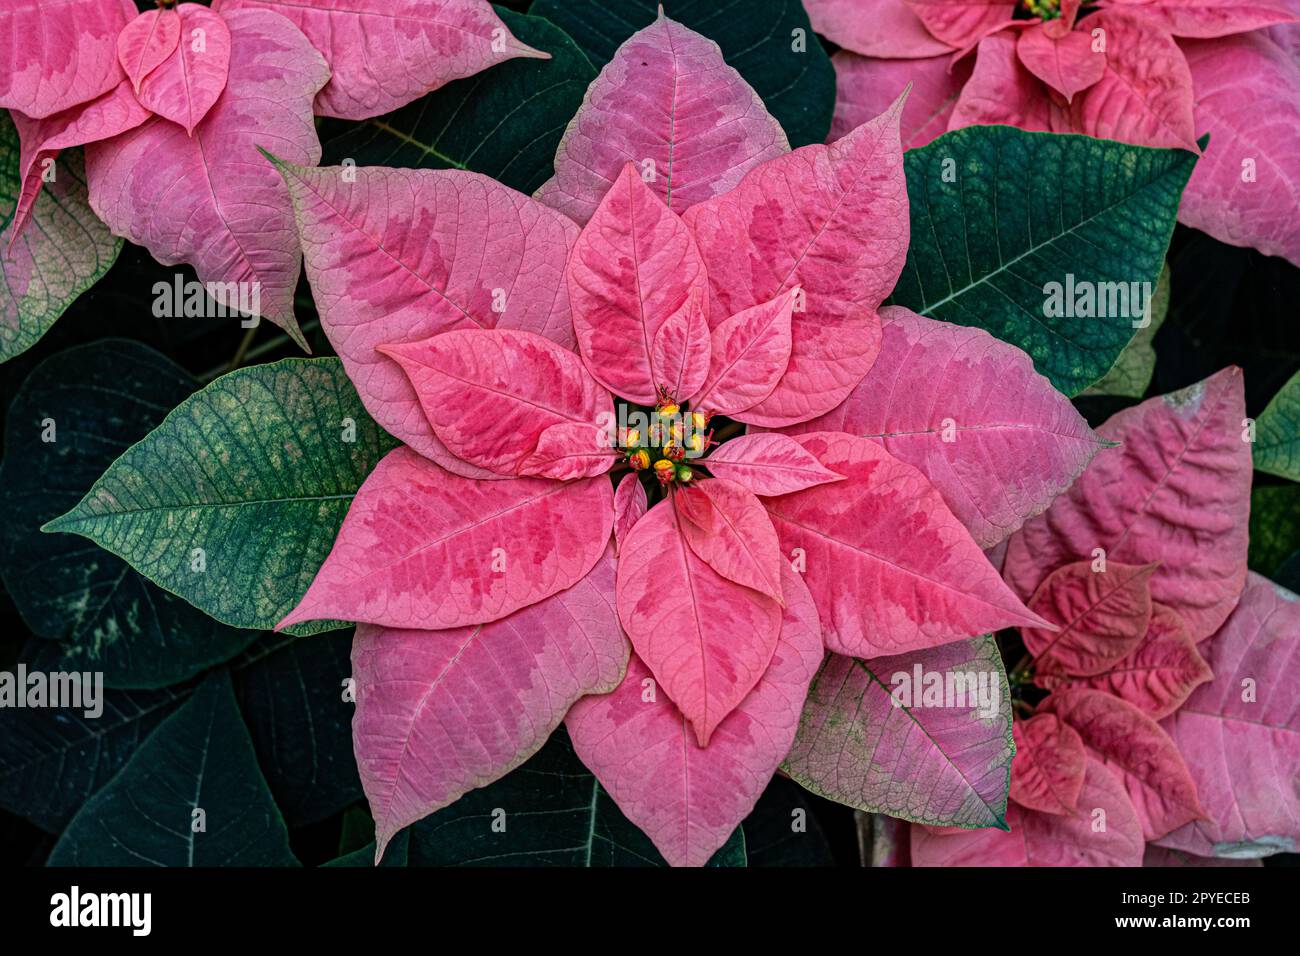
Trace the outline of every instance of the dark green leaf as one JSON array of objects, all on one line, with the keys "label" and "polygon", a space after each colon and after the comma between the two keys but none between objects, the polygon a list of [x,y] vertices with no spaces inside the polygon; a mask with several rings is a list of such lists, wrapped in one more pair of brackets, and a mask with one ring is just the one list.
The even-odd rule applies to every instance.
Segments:
[{"label": "dark green leaf", "polygon": [[743,825],[749,867],[805,867],[832,866],[835,862],[830,847],[813,811],[807,791],[792,781],[781,777],[774,777]]},{"label": "dark green leaf", "polygon": [[160,691],[105,691],[101,716],[87,718],[82,710],[0,709],[0,807],[20,815],[51,833],[59,833],[85,801],[117,773],[158,724],[175,709],[186,692]]},{"label": "dark green leaf", "polygon": [[287,359],[226,374],[184,401],[157,428],[118,458],[73,510],[44,526],[48,531],[80,533],[128,561],[139,572],[223,622],[242,627],[272,628],[298,601],[328,553],[355,492],[382,455],[396,443],[367,416],[338,359]]},{"label": "dark green leaf", "polygon": [[[761,97],[770,113],[781,123],[793,148],[826,141],[835,102],[835,76],[830,61],[813,33],[806,13],[799,0],[666,0],[662,5],[666,15],[718,43],[727,62],[736,69]],[[544,17],[566,30],[598,68],[607,63],[624,40],[655,20],[660,4],[657,0],[535,0],[529,14]]]},{"label": "dark green leaf", "polygon": [[[1106,375],[1134,334],[1132,302],[1124,309],[1118,295],[1122,284],[1125,302],[1130,283],[1147,283],[1154,293],[1183,190],[1197,158],[1191,152],[1137,147],[1083,136],[1025,132],[1008,126],[960,128],[904,155],[911,212],[911,240],[907,260],[891,301],[933,318],[982,328],[1027,352],[1058,389],[1073,396]],[[1105,316],[1048,315],[1049,282],[1065,287],[1072,281],[1076,290],[1089,289]]]},{"label": "dark green leaf", "polygon": [[568,122],[576,112],[596,71],[583,53],[560,28],[544,20],[498,8],[503,21],[520,41],[551,54],[551,60],[515,59],[446,86],[390,114],[360,123],[326,143],[324,165],[334,165],[350,159],[360,166],[467,169],[490,176],[522,192],[530,194],[552,175],[555,151]]},{"label": "dark green leaf", "polygon": [[235,684],[242,711],[253,739],[260,766],[288,824],[295,827],[316,822],[334,814],[363,796],[352,748],[351,723],[355,704],[344,700],[343,682],[351,675],[352,630],[301,638],[267,637],[268,652],[262,655],[262,644],[250,650],[247,663],[237,662]]},{"label": "dark green leaf", "polygon": [[1249,546],[1248,563],[1251,569],[1271,578],[1284,560],[1294,551],[1300,548],[1300,484],[1258,486],[1252,490],[1249,524]]},{"label": "dark green leaf", "polygon": [[19,175],[20,146],[17,131],[6,111],[0,111],[0,363],[30,348],[64,312],[72,302],[108,271],[123,245],[93,213],[88,203],[81,150],[66,150],[55,163],[53,181],[46,183],[34,206],[31,217],[20,237],[11,247],[11,234],[21,183]]},{"label": "dark green leaf", "polygon": [[[416,866],[667,866],[649,839],[627,819],[576,756],[564,730],[560,728],[532,759],[497,782],[466,794],[455,803],[411,826],[410,864]],[[744,835],[739,827],[709,863],[713,866],[746,866]]]},{"label": "dark green leaf", "polygon": [[219,671],[208,677],[189,700],[158,727],[114,778],[81,808],[50,854],[49,866],[297,866],[289,847],[287,831],[259,769],[250,739],[239,715],[228,674]]},{"label": "dark green leaf", "polygon": [[163,355],[141,344],[124,340],[103,340],[58,353],[34,369],[13,401],[6,421],[5,458],[0,468],[0,573],[26,624],[39,636],[52,638],[29,663],[44,670],[100,670],[108,687],[156,688],[179,682],[238,653],[258,635],[218,623],[196,608],[137,574],[126,562],[75,536],[40,534],[41,525],[73,507],[97,479],[127,448],[143,437],[197,387],[192,378]]},{"label": "dark green leaf", "polygon": [[1281,388],[1258,418],[1256,440],[1252,450],[1254,466],[1257,470],[1300,482],[1300,373],[1297,373]]}]

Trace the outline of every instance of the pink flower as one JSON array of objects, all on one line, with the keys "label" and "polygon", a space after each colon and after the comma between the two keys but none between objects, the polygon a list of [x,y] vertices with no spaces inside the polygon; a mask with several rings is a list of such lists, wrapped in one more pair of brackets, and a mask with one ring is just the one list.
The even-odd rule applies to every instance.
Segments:
[{"label": "pink flower", "polygon": [[808,0],[814,27],[845,49],[835,55],[839,92],[833,136],[883,108],[887,90],[912,81],[916,87],[902,121],[905,146],[921,146],[947,130],[975,124],[1007,124],[1030,130],[1080,133],[1139,145],[1195,149],[1198,136],[1211,136],[1183,198],[1179,220],[1230,244],[1249,246],[1300,264],[1300,98],[1300,68],[1294,55],[1296,15],[1284,0],[1105,0],[1081,13],[1079,0],[1026,0],[1021,6],[972,0]]},{"label": "pink flower", "polygon": [[[353,738],[381,849],[398,830],[519,765],[565,720],[576,751],[621,808],[674,864],[704,864],[748,812],[791,747],[808,687],[826,651],[866,658],[925,649],[1006,626],[1052,627],[1014,596],[982,554],[1064,490],[1100,447],[1093,433],[1020,351],[983,333],[880,307],[904,265],[909,223],[898,127],[902,100],[834,142],[789,152],[774,122],[712,44],[666,18],[631,37],[598,79],[561,145],[555,180],[539,192],[587,219],[584,226],[487,178],[457,171],[305,168],[283,164],[323,325],[372,416],[406,444],[385,457],[357,494],[331,553],[298,607],[279,625],[334,618],[360,622],[353,657],[359,697]],[[616,152],[642,134],[660,151],[630,164]],[[636,114],[613,109],[635,91],[643,103]],[[584,138],[598,114],[602,139]]]}]

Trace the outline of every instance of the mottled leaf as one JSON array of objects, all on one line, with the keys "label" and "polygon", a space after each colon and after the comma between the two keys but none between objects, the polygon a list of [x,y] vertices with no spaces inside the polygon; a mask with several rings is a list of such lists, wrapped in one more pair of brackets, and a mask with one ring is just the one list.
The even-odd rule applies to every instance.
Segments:
[{"label": "mottled leaf", "polygon": [[268,628],[280,620],[302,595],[330,548],[355,492],[393,441],[368,419],[337,359],[292,359],[230,372],[184,401],[154,430],[115,461],[75,508],[46,525],[47,530],[82,534],[127,561],[137,571],[221,621],[241,627]]},{"label": "mottled leaf", "polygon": [[793,146],[824,142],[835,99],[834,73],[824,51],[812,35],[807,13],[797,0],[660,0],[534,0],[529,13],[551,20],[572,36],[599,68],[611,60],[619,46],[634,33],[655,21],[662,6],[667,16],[719,44],[727,63],[738,71],[780,123]]},{"label": "mottled leaf", "polygon": [[95,216],[89,206],[81,156],[69,153],[57,162],[54,179],[34,202],[28,227],[14,242],[14,231],[22,224],[15,215],[22,188],[19,137],[7,114],[0,118],[0,238],[0,361],[7,360],[31,347],[78,296],[102,277],[115,260],[122,245]]},{"label": "mottled leaf", "polygon": [[[986,636],[902,655],[861,660],[830,653],[809,690],[797,737],[782,769],[810,791],[856,808],[936,825],[967,827],[1004,827],[1013,749],[1009,691],[996,643]],[[914,686],[918,675],[939,682],[938,695],[925,698],[923,686]],[[952,691],[961,688],[960,696],[944,697],[945,686]],[[904,698],[904,686],[912,688]]]},{"label": "mottled leaf", "polygon": [[923,472],[981,547],[991,547],[1042,510],[1074,481],[1103,444],[1069,402],[1036,370],[1026,354],[980,330],[923,318],[903,308],[891,307],[880,312],[884,321],[881,352],[868,374],[843,403],[825,415],[785,430],[788,434],[832,430],[872,439],[894,456]]},{"label": "mottled leaf", "polygon": [[310,4],[291,0],[217,0],[215,8],[227,16],[242,9],[272,10],[290,19],[324,56],[331,70],[330,81],[315,99],[316,114],[347,119],[362,119],[390,112],[451,81],[461,79],[515,57],[545,57],[546,53],[530,48],[514,38],[486,0],[313,0]]},{"label": "mottled leaf", "polygon": [[1295,652],[1300,629],[1300,597],[1252,573],[1240,602],[1221,630],[1203,646],[1207,661],[1215,675],[1213,681],[1198,688],[1179,710],[1162,723],[1186,759],[1208,819],[1195,821],[1159,840],[1160,845],[1205,856],[1249,858],[1294,851],[1300,839],[1300,800],[1294,784],[1300,773],[1300,721],[1297,717],[1295,688],[1300,682],[1300,656]]},{"label": "mottled leaf", "polygon": [[1174,610],[1184,620],[1194,642],[1213,634],[1227,617],[1245,584],[1251,448],[1244,430],[1245,408],[1241,370],[1231,367],[1198,384],[1121,411],[1097,429],[1101,438],[1121,444],[1100,454],[1083,474],[1045,513],[1029,521],[1010,540],[1002,574],[1016,592],[1028,598],[1051,571],[1067,563],[1104,556],[1106,561],[1138,565],[1160,562],[1150,581],[1152,598]]},{"label": "mottled leaf", "polygon": [[831,431],[798,436],[796,440],[827,468],[846,479],[764,501],[787,558],[798,562],[818,606],[827,649],[865,658],[916,650],[1008,626],[1046,626],[1042,619],[1024,607],[1003,583],[971,537],[920,472],[888,454],[874,442]]},{"label": "mottled leaf", "polygon": [[466,172],[335,167],[318,169],[279,164],[293,200],[306,268],[323,328],[366,407],[382,427],[421,454],[460,475],[483,477],[493,474],[461,462],[440,444],[421,409],[413,387],[397,363],[376,351],[377,345],[413,342],[456,328],[513,328],[540,333],[567,347],[575,344],[563,271],[579,229],[562,215],[486,177]]},{"label": "mottled leaf", "polygon": [[749,168],[789,151],[785,133],[744,79],[725,62],[717,44],[661,14],[657,20],[625,41],[588,90],[582,106],[570,122],[557,148],[554,177],[539,190],[536,198],[586,224],[626,163],[634,162],[656,195],[679,214],[691,205],[733,188]]}]

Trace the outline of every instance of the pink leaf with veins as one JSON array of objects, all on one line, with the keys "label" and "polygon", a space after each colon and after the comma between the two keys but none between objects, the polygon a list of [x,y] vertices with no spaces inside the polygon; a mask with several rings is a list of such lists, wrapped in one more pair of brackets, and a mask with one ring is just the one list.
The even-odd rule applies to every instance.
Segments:
[{"label": "pink leaf with veins", "polygon": [[178,123],[190,134],[218,100],[226,86],[231,56],[231,34],[222,16],[197,3],[181,3],[175,9],[180,18],[180,38],[170,55],[138,83],[137,94],[142,104],[157,114]]},{"label": "pink leaf with veins", "polygon": [[739,73],[725,62],[716,43],[663,16],[625,40],[594,82],[556,149],[555,175],[536,192],[537,199],[586,224],[627,161],[654,172],[648,186],[673,210],[680,213],[691,205],[733,188],[743,174],[758,163],[790,151],[784,131]]},{"label": "pink leaf with veins", "polygon": [[1053,102],[1040,81],[1023,66],[1016,53],[1017,38],[1007,32],[987,36],[979,43],[973,73],[963,88],[951,115],[949,130],[974,125],[1011,125],[1027,131],[1071,132],[1070,121],[1064,110]]},{"label": "pink leaf with veins", "polygon": [[[610,395],[589,375],[578,355],[536,333],[509,329],[463,329],[404,344],[377,345],[377,351],[394,359],[406,372],[436,435],[448,450],[470,464],[508,476],[532,474],[548,477],[587,477],[607,471],[614,461],[605,432],[597,424],[598,415],[611,413]],[[551,474],[551,467],[525,468],[546,430],[563,423],[577,428],[563,435],[567,450],[591,453],[604,447],[606,453],[589,474]]]},{"label": "pink leaf with veins", "polygon": [[1054,690],[1063,687],[1089,687],[1107,692],[1132,704],[1157,721],[1177,710],[1197,686],[1213,678],[1213,674],[1188,635],[1184,624],[1172,610],[1157,604],[1152,609],[1151,622],[1143,639],[1129,655],[1102,673],[1092,677],[1066,677],[1050,675],[1036,675],[1035,682],[1045,689]]},{"label": "pink leaf with veins", "polygon": [[566,422],[556,423],[546,428],[538,438],[536,449],[521,463],[520,474],[535,475],[563,480],[572,480],[606,473],[617,463],[620,454],[612,447],[609,431],[587,422]]},{"label": "pink leaf with veins", "polygon": [[676,492],[674,502],[684,520],[679,525],[688,545],[697,556],[723,577],[764,594],[784,605],[781,586],[782,559],[776,534],[761,502],[749,491],[735,482],[716,477],[691,484]]},{"label": "pink leaf with veins", "polygon": [[[969,826],[1000,826],[1005,815],[1012,751],[1010,708],[997,647],[990,637],[958,641],[908,654],[864,660],[829,654],[810,689],[798,735],[783,768],[800,784],[818,794],[855,808],[932,822],[942,820]],[[915,675],[917,667],[952,686],[959,674],[970,691],[928,707],[916,698]],[[915,690],[910,698],[902,696],[900,674]],[[981,675],[986,691],[978,692]]]},{"label": "pink leaf with veins", "polygon": [[1027,650],[1034,655],[1035,676],[1093,676],[1109,670],[1137,647],[1148,631],[1152,610],[1149,580],[1158,566],[1154,563],[1142,566],[1108,562],[1103,573],[1094,570],[1093,561],[1085,560],[1062,566],[1046,579],[1027,603],[1030,609],[1059,627],[1052,632],[1029,628],[1021,629]]},{"label": "pink leaf with veins", "polygon": [[953,47],[934,37],[905,0],[803,0],[814,30],[845,49],[864,56],[907,59],[942,56],[952,52]]},{"label": "pink leaf with veins", "polygon": [[913,86],[900,119],[900,139],[904,149],[919,148],[947,131],[950,118],[962,89],[971,76],[974,61],[964,57],[954,65],[949,54],[913,60],[878,59],[840,50],[831,57],[837,78],[835,112],[828,141],[834,141],[888,108],[897,89],[903,88],[910,82]]},{"label": "pink leaf with veins", "polygon": [[150,112],[139,103],[131,92],[129,82],[124,80],[108,92],[96,99],[42,119],[33,120],[16,111],[11,114],[20,138],[21,152],[19,170],[22,186],[13,215],[15,226],[10,233],[9,244],[15,242],[25,226],[44,183],[43,174],[49,162],[53,161],[60,150],[109,138],[136,127],[151,117]]},{"label": "pink leaf with veins", "polygon": [[468,790],[487,785],[525,761],[543,745],[574,702],[585,694],[606,693],[618,685],[628,663],[629,649],[613,608],[614,560],[609,549],[589,574],[570,588],[492,623],[436,631],[387,628],[368,624],[359,625],[352,648],[353,675],[357,688],[353,735],[358,768],[375,823],[378,859],[396,831],[455,801]]},{"label": "pink leaf with veins", "polygon": [[1022,30],[1017,41],[1017,54],[1024,67],[1053,89],[1061,93],[1068,102],[1078,93],[1100,81],[1106,70],[1106,54],[1093,50],[1093,39],[1087,31],[1070,31],[1056,39],[1042,26]]},{"label": "pink leaf with veins", "polygon": [[594,377],[618,396],[643,405],[654,405],[661,385],[678,401],[696,392],[709,369],[709,342],[705,315],[707,278],[694,238],[678,216],[663,204],[629,163],[625,165],[576,242],[566,272],[579,351]]},{"label": "pink leaf with veins", "polygon": [[692,726],[700,745],[706,747],[713,732],[753,688],[769,665],[781,629],[782,608],[775,600],[724,578],[691,551],[680,529],[679,515],[670,500],[651,509],[625,537],[618,564],[617,601],[619,616],[637,654]]},{"label": "pink leaf with veins", "polygon": [[[1279,255],[1300,266],[1300,183],[1300,72],[1295,53],[1288,54],[1262,33],[1210,41],[1185,41],[1182,45],[1194,83],[1196,101],[1193,109],[1198,134],[1210,133],[1210,140],[1184,192],[1179,215],[1180,221],[1233,245],[1253,247],[1268,255]],[[1242,181],[1250,159],[1255,179]]]},{"label": "pink leaf with veins", "polygon": [[744,309],[714,326],[710,334],[710,367],[706,380],[691,401],[694,409],[731,416],[753,406],[771,394],[787,369],[791,352],[792,307],[802,290],[795,287],[764,303]]},{"label": "pink leaf with veins", "polygon": [[1241,438],[1246,409],[1241,370],[1233,367],[1189,388],[1152,399],[1117,413],[1097,430],[1102,439],[1119,442],[1121,447],[1105,450],[1044,514],[1030,520],[1010,540],[1002,574],[1017,594],[1029,597],[1051,570],[1073,561],[1093,558],[1094,549],[1103,548],[1108,561],[1137,565],[1161,562],[1151,579],[1151,596],[1183,617],[1194,642],[1216,631],[1235,605],[1245,581],[1252,446]]},{"label": "pink leaf with veins", "polygon": [[648,510],[648,499],[645,489],[636,472],[628,472],[620,480],[614,493],[614,516],[613,531],[617,551],[621,553],[623,543],[630,530]]},{"label": "pink leaf with veins", "polygon": [[645,700],[645,685],[652,671],[634,654],[622,684],[610,695],[584,697],[574,705],[565,721],[576,752],[628,818],[646,833],[671,865],[703,866],[753,808],[789,748],[799,724],[800,710],[810,681],[823,656],[814,605],[799,577],[786,567],[782,581],[789,598],[770,665],[755,686],[715,730],[707,748],[698,746],[685,718],[664,694]]},{"label": "pink leaf with veins", "polygon": [[893,288],[904,263],[909,235],[909,213],[899,137],[899,121],[905,97],[900,97],[884,113],[829,146],[811,145],[752,169],[733,190],[690,208],[683,217],[695,236],[706,265],[712,298],[710,324],[802,285],[807,309],[792,316],[792,351],[787,370],[771,395],[734,417],[749,423],[773,427],[810,419],[838,405],[867,372],[879,351],[880,331],[876,309]]},{"label": "pink leaf with veins", "polygon": [[993,28],[1012,19],[1015,3],[1001,3],[994,0],[907,0],[908,4],[930,33],[938,39],[957,49],[964,49],[984,36]]},{"label": "pink leaf with veins", "polygon": [[1013,732],[1016,752],[1012,765],[1010,792],[1011,800],[1028,809],[1050,814],[1075,814],[1084,781],[1087,755],[1080,734],[1051,714],[1038,714],[1026,720],[1013,722]]},{"label": "pink leaf with veins", "polygon": [[1047,506],[1076,479],[1103,444],[1067,399],[1036,371],[1027,354],[981,330],[923,318],[900,306],[882,309],[883,335],[880,354],[865,378],[841,405],[823,416],[785,430],[788,435],[814,431],[841,431],[872,439],[896,457],[923,472],[982,548],[994,545]]},{"label": "pink leaf with veins", "polygon": [[289,197],[274,167],[257,153],[261,146],[294,163],[315,164],[321,154],[311,111],[311,99],[329,75],[324,62],[291,23],[272,13],[236,10],[226,18],[233,42],[226,92],[190,136],[180,127],[158,116],[119,136],[87,146],[86,163],[92,208],[118,234],[146,247],[164,265],[192,263],[202,283],[238,283],[248,297],[258,289],[261,315],[285,329],[301,346],[306,347],[293,314],[293,295],[300,271],[300,254]]},{"label": "pink leaf with veins", "polygon": [[487,482],[455,476],[409,449],[401,446],[385,456],[358,490],[330,553],[298,606],[277,625],[278,630],[306,620],[337,619],[409,628],[448,628],[493,621],[572,586],[586,575],[600,557],[611,533],[613,488],[604,476],[567,483],[527,477]]},{"label": "pink leaf with veins", "polygon": [[96,98],[113,89],[124,78],[117,56],[117,37],[124,26],[138,14],[132,0],[6,0],[0,7],[0,37],[6,38],[0,45],[0,108],[8,108],[32,118],[44,118]]},{"label": "pink leaf with veins", "polygon": [[1216,38],[1255,30],[1275,24],[1295,22],[1296,17],[1283,2],[1269,2],[1265,0],[1107,0],[1106,6],[1177,37],[1202,38]]},{"label": "pink leaf with veins", "polygon": [[1300,597],[1252,572],[1241,600],[1221,630],[1204,645],[1207,661],[1215,674],[1213,681],[1198,688],[1181,708],[1161,723],[1185,758],[1208,819],[1191,823],[1159,839],[1160,845],[1206,856],[1251,857],[1293,851],[1300,842],[1300,798],[1295,785],[1300,776],[1300,712],[1297,708],[1295,688],[1300,685]]},{"label": "pink leaf with veins", "polygon": [[316,98],[317,115],[356,120],[387,114],[440,87],[516,57],[549,59],[549,54],[527,46],[513,36],[486,0],[310,0],[216,0],[213,7],[223,13],[249,8],[275,11],[291,19],[328,61],[333,77]]},{"label": "pink leaf with veins", "polygon": [[[911,828],[913,866],[1115,866],[1134,867],[1142,865],[1144,843],[1141,825],[1118,777],[1098,761],[1088,758],[1076,815],[1043,814],[1011,804],[1008,815],[1011,832],[988,829],[939,832],[916,824]],[[1093,810],[1105,811],[1106,828],[1095,832]]]},{"label": "pink leaf with veins", "polygon": [[1085,746],[1119,775],[1141,822],[1146,840],[1154,840],[1201,816],[1202,810],[1197,798],[1197,788],[1177,747],[1166,732],[1133,705],[1104,692],[1087,688],[1066,688],[1053,692],[1039,707],[1037,712],[1054,714],[1079,733]]},{"label": "pink leaf with veins", "polygon": [[802,548],[806,581],[818,606],[827,648],[838,653],[867,658],[921,649],[1009,626],[1051,626],[1023,606],[999,578],[981,551],[923,475],[913,467],[894,458],[874,442],[839,433],[823,432],[799,436],[795,439],[825,467],[847,479],[764,501],[785,553]]},{"label": "pink leaf with veins", "polygon": [[741,436],[726,442],[705,459],[705,465],[714,476],[734,481],[759,495],[778,496],[833,482],[843,481],[843,477],[827,468],[794,439],[780,433],[761,433]]},{"label": "pink leaf with veins", "polygon": [[175,8],[149,10],[138,15],[123,28],[117,39],[117,51],[119,62],[134,90],[138,92],[142,81],[150,72],[169,58],[178,45],[181,34],[181,17]]},{"label": "pink leaf with veins", "polygon": [[459,171],[357,168],[346,178],[342,168],[310,169],[282,166],[292,197],[308,275],[324,330],[369,413],[391,434],[458,475],[493,478],[494,473],[462,463],[439,442],[421,409],[414,389],[397,363],[376,351],[378,345],[412,342],[458,328],[511,328],[538,333],[568,348],[574,343],[564,268],[578,230],[566,217],[482,175]]},{"label": "pink leaf with veins", "polygon": [[1193,114],[1193,90],[1191,74],[1184,56],[1170,36],[1158,28],[1124,15],[1103,11],[1086,20],[1086,27],[1105,30],[1105,68],[1101,78],[1071,103],[1069,112],[1074,130],[1088,135],[1144,146],[1178,148],[1197,151]]}]

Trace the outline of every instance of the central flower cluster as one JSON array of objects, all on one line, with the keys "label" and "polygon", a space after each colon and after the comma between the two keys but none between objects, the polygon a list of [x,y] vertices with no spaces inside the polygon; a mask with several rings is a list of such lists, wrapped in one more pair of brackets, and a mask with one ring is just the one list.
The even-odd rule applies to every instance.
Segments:
[{"label": "central flower cluster", "polygon": [[686,460],[701,458],[715,443],[709,425],[711,413],[690,411],[673,399],[665,387],[659,387],[659,400],[653,409],[645,410],[637,408],[624,412],[624,423],[619,432],[619,449],[628,467],[635,471],[650,469],[663,487],[676,482],[686,483],[694,480],[695,473]]},{"label": "central flower cluster", "polygon": [[1028,13],[1045,21],[1055,19],[1061,16],[1060,5],[1060,0],[1021,0],[1021,5]]}]

